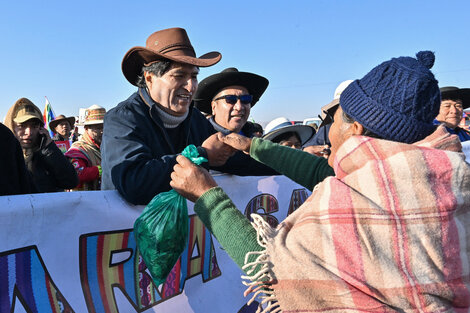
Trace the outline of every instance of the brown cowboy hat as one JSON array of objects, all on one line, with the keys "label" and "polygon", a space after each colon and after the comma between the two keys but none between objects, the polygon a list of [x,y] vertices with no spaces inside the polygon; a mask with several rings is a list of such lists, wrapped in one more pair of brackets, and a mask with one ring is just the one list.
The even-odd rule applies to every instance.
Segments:
[{"label": "brown cowboy hat", "polygon": [[73,117],[67,117],[63,115],[59,115],[53,120],[49,122],[49,128],[53,131],[55,131],[56,126],[61,122],[65,120],[68,121],[72,129],[74,126],[75,122],[75,118]]},{"label": "brown cowboy hat", "polygon": [[209,52],[197,58],[193,47],[185,30],[181,28],[171,28],[155,32],[149,36],[146,42],[146,47],[137,46],[130,49],[125,55],[122,62],[122,70],[125,77],[131,84],[136,85],[137,78],[141,73],[143,65],[147,66],[159,60],[168,60],[200,67],[207,67],[215,64],[220,61],[222,55],[218,52]]},{"label": "brown cowboy hat", "polygon": [[225,69],[219,73],[210,76],[201,81],[198,85],[198,87],[193,99],[195,106],[201,111],[210,114],[212,113],[211,103],[213,99],[220,90],[226,87],[236,85],[245,87],[253,97],[251,108],[255,105],[262,95],[268,86],[269,82],[266,78],[259,75],[247,72],[239,72],[237,68],[232,67]]},{"label": "brown cowboy hat", "polygon": [[460,88],[452,86],[448,86],[440,88],[441,95],[441,99],[446,100],[461,100],[464,109],[470,107],[470,88]]}]

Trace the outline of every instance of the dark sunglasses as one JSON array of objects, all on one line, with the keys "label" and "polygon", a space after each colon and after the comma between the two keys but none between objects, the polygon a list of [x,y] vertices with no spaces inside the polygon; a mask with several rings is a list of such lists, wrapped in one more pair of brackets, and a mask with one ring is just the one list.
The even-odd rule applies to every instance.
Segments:
[{"label": "dark sunglasses", "polygon": [[233,95],[227,95],[219,97],[215,99],[214,100],[214,101],[222,99],[225,99],[226,103],[233,105],[240,99],[240,101],[241,103],[246,105],[251,103],[253,99],[253,96],[251,95],[239,95],[241,96]]}]

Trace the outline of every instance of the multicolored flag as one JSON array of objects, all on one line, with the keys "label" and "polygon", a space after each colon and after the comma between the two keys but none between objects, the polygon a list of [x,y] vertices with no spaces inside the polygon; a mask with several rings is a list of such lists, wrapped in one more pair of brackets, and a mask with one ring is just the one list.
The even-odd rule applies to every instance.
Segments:
[{"label": "multicolored flag", "polygon": [[45,95],[46,103],[45,101],[45,106],[43,114],[44,126],[49,132],[52,138],[54,136],[53,132],[49,127],[49,122],[55,119],[55,115],[53,111],[49,101],[47,97]]}]

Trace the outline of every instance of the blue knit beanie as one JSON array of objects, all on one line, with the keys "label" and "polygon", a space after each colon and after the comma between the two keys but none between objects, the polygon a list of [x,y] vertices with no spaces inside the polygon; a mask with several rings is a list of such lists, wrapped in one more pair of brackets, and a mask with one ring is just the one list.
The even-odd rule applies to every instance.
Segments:
[{"label": "blue knit beanie", "polygon": [[431,134],[436,129],[432,122],[439,112],[440,102],[440,93],[437,80],[429,69],[433,66],[435,58],[434,53],[427,51],[421,51],[416,54],[417,59],[410,57],[404,57],[394,58],[375,67],[361,79],[356,80],[347,87],[340,96],[340,103],[342,110],[370,131],[385,139],[399,142],[412,143],[420,140]]}]

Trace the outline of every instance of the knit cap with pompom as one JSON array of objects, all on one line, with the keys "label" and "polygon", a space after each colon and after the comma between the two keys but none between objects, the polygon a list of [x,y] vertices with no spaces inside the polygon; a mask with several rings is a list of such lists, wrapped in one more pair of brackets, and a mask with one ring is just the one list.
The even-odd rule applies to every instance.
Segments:
[{"label": "knit cap with pompom", "polygon": [[423,139],[434,131],[436,126],[432,122],[439,112],[440,102],[440,94],[438,83],[430,69],[434,65],[435,57],[432,51],[421,51],[416,54],[416,59],[411,57],[398,57],[382,63],[374,68],[362,78],[351,83],[342,93],[340,99],[340,104],[344,112],[361,124],[367,129],[385,139],[399,142],[412,143]]}]

